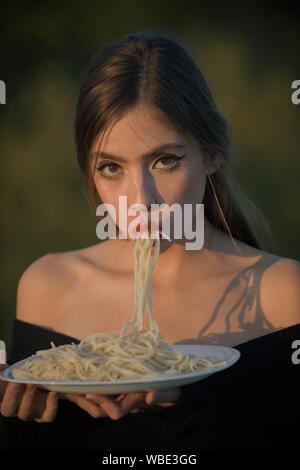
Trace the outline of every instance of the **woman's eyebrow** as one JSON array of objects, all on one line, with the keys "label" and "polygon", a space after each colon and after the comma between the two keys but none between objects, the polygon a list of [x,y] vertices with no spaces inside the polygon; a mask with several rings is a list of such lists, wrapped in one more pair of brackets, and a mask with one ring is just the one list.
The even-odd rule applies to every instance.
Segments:
[{"label": "woman's eyebrow", "polygon": [[[168,149],[186,149],[186,146],[184,144],[176,143],[165,143],[153,149],[149,152],[147,152],[141,155],[141,159],[145,160],[149,160],[155,157],[159,153]],[[121,162],[125,162],[127,161],[124,157],[111,154],[101,151],[97,151],[99,152],[95,152],[90,155],[92,158],[95,157],[100,157],[100,158],[112,160]]]}]

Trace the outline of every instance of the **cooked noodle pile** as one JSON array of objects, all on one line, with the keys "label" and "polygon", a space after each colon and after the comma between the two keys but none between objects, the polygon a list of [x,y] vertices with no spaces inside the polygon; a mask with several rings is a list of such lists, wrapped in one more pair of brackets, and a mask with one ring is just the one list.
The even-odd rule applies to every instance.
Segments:
[{"label": "cooked noodle pile", "polygon": [[[201,357],[184,356],[179,352],[173,350],[172,346],[164,341],[164,337],[153,317],[152,311],[151,274],[156,264],[160,247],[160,239],[145,238],[141,236],[136,240],[134,249],[135,273],[135,305],[131,320],[122,326],[120,335],[104,333],[98,333],[84,339],[77,345],[73,343],[56,347],[51,341],[51,349],[37,351],[19,368],[12,371],[14,378],[26,378],[42,380],[50,380],[67,381],[71,380],[90,381],[106,381],[150,379],[208,369],[224,364],[224,362],[218,362],[213,358],[209,359]],[[148,312],[149,324],[149,329],[143,329],[143,319],[145,308]],[[154,243],[153,259],[151,264],[151,252]]]}]

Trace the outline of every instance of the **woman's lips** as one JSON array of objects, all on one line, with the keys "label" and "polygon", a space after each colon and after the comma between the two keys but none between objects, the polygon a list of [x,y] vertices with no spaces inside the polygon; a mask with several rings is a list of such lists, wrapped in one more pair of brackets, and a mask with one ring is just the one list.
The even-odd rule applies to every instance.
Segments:
[{"label": "woman's lips", "polygon": [[[148,222],[140,224],[140,223],[137,225],[136,230],[137,232],[141,232],[142,233],[146,231],[150,232],[151,234],[151,231],[160,231],[160,227],[156,223],[149,221]],[[160,234],[159,232],[159,237],[162,238],[161,232]]]},{"label": "woman's lips", "polygon": [[137,225],[136,230],[139,234],[139,232],[143,233],[143,232],[147,231],[151,233],[151,226],[154,233],[157,231],[159,232],[159,238],[162,239],[167,239],[170,243],[171,241],[171,240],[169,236],[162,232],[162,227],[153,222],[151,224],[151,221],[148,221],[148,222],[140,224],[140,223]]}]

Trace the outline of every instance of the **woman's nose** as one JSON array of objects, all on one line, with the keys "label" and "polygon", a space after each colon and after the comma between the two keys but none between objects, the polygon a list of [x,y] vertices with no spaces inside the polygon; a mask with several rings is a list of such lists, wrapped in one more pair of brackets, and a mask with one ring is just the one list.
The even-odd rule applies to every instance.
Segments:
[{"label": "woman's nose", "polygon": [[146,207],[147,211],[151,211],[151,204],[155,204],[155,200],[153,184],[151,180],[151,175],[139,174],[140,175],[135,175],[133,183],[134,192],[133,190],[132,195],[132,203],[142,205]]}]

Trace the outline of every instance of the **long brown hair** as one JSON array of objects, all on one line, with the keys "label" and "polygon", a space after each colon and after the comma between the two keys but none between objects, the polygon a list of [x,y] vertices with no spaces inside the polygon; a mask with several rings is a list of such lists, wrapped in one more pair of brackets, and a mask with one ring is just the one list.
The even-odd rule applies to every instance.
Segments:
[{"label": "long brown hair", "polygon": [[93,56],[89,65],[85,79],[81,87],[77,103],[75,127],[75,137],[78,162],[84,177],[85,194],[93,211],[101,201],[95,187],[90,167],[90,150],[95,139],[132,108],[142,102],[160,109],[180,133],[191,135],[207,161],[217,154],[222,157],[222,164],[214,173],[209,174],[203,201],[206,219],[216,227],[229,234],[234,243],[233,237],[256,248],[264,249],[275,244],[267,221],[261,210],[250,201],[236,180],[230,164],[231,152],[229,137],[230,125],[217,108],[207,83],[199,67],[188,50],[174,33],[153,31],[147,29],[130,34],[109,43]]}]

